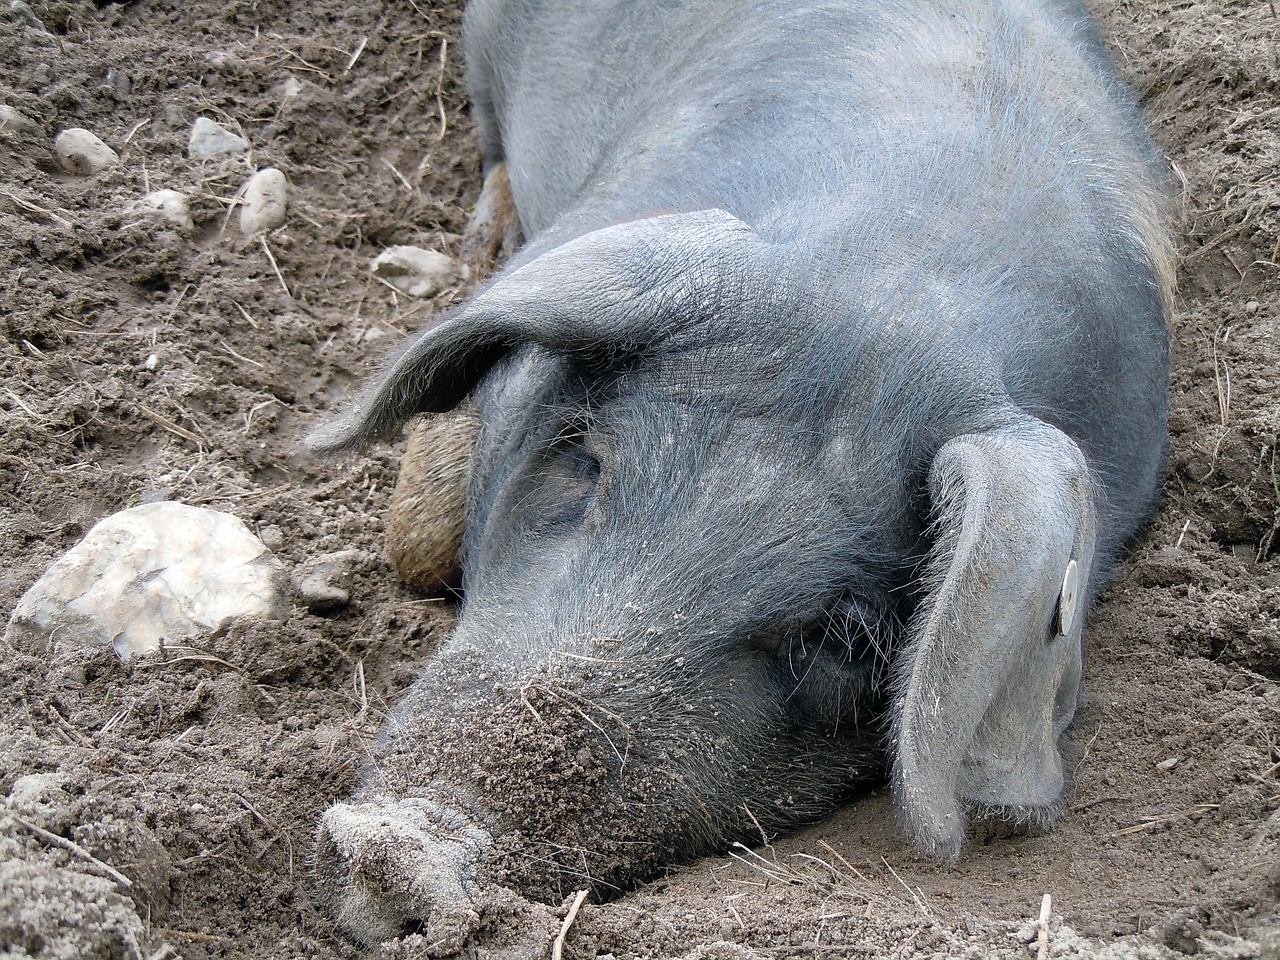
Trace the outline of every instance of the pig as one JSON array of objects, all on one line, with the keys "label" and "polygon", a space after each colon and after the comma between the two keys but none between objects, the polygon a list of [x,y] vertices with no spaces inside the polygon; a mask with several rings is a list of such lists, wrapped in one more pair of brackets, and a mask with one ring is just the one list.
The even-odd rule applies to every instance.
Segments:
[{"label": "pig", "polygon": [[471,300],[430,324],[341,415],[312,434],[311,447],[330,452],[392,436],[409,418],[473,403],[478,432],[468,443],[460,619],[392,714],[356,795],[325,812],[316,837],[318,884],[343,929],[365,943],[483,913],[497,890],[553,904],[580,887],[607,898],[675,863],[816,821],[869,784],[889,780],[905,831],[924,852],[956,858],[970,822],[993,817],[1039,827],[1061,814],[1067,784],[1060,746],[1078,704],[1085,613],[1159,499],[1166,438],[1171,251],[1163,165],[1082,4],[1073,0],[672,0],[663,3],[472,0],[463,23],[467,76],[487,177],[481,208],[495,211],[492,246],[524,244]]}]

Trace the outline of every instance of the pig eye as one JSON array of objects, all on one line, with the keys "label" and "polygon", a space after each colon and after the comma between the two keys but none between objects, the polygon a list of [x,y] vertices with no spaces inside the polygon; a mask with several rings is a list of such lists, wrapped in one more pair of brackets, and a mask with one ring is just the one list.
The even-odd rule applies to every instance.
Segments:
[{"label": "pig eye", "polygon": [[584,418],[575,417],[564,421],[548,443],[542,455],[534,484],[524,499],[525,514],[529,525],[534,528],[546,530],[582,522],[595,501],[601,474],[601,461],[594,451],[599,449],[598,438],[593,437],[590,425]]}]

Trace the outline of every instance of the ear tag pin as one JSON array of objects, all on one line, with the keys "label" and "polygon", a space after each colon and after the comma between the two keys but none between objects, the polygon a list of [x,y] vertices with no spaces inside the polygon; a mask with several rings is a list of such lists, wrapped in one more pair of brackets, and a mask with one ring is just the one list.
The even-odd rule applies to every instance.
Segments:
[{"label": "ear tag pin", "polygon": [[1071,559],[1067,565],[1058,601],[1056,618],[1058,636],[1064,636],[1069,635],[1074,625],[1076,617],[1078,600],[1078,566],[1075,559]]}]

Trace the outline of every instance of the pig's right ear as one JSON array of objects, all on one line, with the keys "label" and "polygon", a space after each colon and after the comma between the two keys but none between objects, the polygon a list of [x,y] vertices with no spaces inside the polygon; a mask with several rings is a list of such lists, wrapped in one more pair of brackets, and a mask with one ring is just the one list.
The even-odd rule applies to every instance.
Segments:
[{"label": "pig's right ear", "polygon": [[1081,633],[1095,551],[1100,496],[1080,448],[1059,429],[1030,418],[985,432],[957,437],[944,444],[933,462],[928,481],[939,533],[926,578],[930,594],[915,622],[912,641],[898,666],[898,698],[893,732],[895,789],[914,839],[938,856],[955,856],[962,842],[967,814],[1031,822],[1051,819],[1060,808],[1065,775],[1057,741],[1074,714],[1081,671]]},{"label": "pig's right ear", "polygon": [[640,219],[584,234],[502,275],[474,299],[422,332],[346,412],[314,431],[305,443],[316,452],[337,450],[388,435],[416,413],[452,410],[507,351],[521,344],[535,343],[574,359],[605,362],[643,350],[670,335],[676,326],[697,324],[753,293],[747,286],[763,286],[761,272],[750,269],[765,245],[748,225],[720,209]]}]

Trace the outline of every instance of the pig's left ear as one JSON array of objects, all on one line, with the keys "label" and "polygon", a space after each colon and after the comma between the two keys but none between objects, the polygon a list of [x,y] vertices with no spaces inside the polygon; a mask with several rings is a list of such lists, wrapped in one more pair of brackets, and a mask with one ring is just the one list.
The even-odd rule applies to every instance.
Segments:
[{"label": "pig's left ear", "polygon": [[1038,420],[1027,419],[986,433],[961,436],[946,442],[932,463],[928,482],[939,533],[926,578],[929,595],[914,624],[899,669],[894,735],[894,788],[914,840],[938,856],[956,856],[964,839],[966,813],[1024,821],[1048,820],[1059,811],[1065,778],[1057,741],[1075,712],[1081,668],[1081,631],[1096,540],[1098,497],[1081,451],[1064,433]]},{"label": "pig's left ear", "polygon": [[504,273],[479,295],[420,334],[348,411],[314,431],[305,442],[314,451],[332,451],[387,435],[416,413],[448,411],[458,404],[501,356],[517,345],[533,342],[575,359],[602,361],[631,354],[662,339],[676,325],[695,325],[767,286],[757,266],[764,244],[749,226],[722,210],[709,210],[636,220],[585,234]]}]

